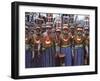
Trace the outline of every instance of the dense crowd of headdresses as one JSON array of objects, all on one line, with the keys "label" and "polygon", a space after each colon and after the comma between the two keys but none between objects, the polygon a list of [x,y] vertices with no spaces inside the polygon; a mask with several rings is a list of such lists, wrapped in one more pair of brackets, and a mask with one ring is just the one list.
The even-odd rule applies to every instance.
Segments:
[{"label": "dense crowd of headdresses", "polygon": [[[37,58],[39,61],[40,59],[36,57],[36,61],[35,59],[35,55],[39,55],[49,48],[53,47],[54,51],[54,56],[56,60],[54,62],[55,62],[54,66],[73,65],[80,65],[89,64],[89,16],[84,16],[84,20],[82,21],[76,22],[75,17],[75,15],[65,15],[59,16],[56,18],[53,17],[53,14],[46,14],[46,17],[39,14],[39,15],[36,19],[32,20],[32,16],[30,19],[28,16],[28,19],[26,14],[25,29],[25,39],[26,49],[29,48],[32,50],[33,54],[34,61],[35,66],[39,67],[37,66],[39,65],[45,67],[48,66],[53,66],[53,63],[50,62],[50,59],[48,64],[43,62],[40,64],[38,64]],[[76,59],[75,55],[76,53],[76,48],[81,48],[85,51],[84,52],[84,56],[83,54],[84,59],[82,60],[82,56],[78,57],[77,58],[77,62]],[[66,53],[68,54],[71,48],[71,53],[72,59],[69,54],[69,56],[67,55],[66,57]],[[64,63],[64,58],[67,59],[69,58],[69,60],[66,60]],[[62,48],[66,48],[67,52],[63,50],[65,49]],[[80,50],[80,55],[82,51],[81,49]],[[57,60],[58,57],[61,60]],[[70,49],[67,47],[71,47]],[[83,61],[85,62],[81,62],[81,61],[85,60]],[[42,55],[41,58],[43,57]],[[42,61],[44,58],[41,60]],[[52,49],[48,49],[50,50]],[[51,51],[47,51],[49,52]],[[49,58],[51,58],[50,56]],[[45,61],[47,61],[46,59]],[[78,62],[79,60],[80,62]],[[51,65],[49,64],[51,63]],[[37,63],[38,65],[36,65]],[[77,16],[76,17],[77,19]]]}]

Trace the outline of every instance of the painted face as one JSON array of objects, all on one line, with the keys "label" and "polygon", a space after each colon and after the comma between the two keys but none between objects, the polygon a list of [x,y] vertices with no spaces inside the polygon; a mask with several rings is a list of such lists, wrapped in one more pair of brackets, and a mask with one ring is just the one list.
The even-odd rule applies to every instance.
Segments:
[{"label": "painted face", "polygon": [[71,28],[71,32],[74,33],[74,28]]},{"label": "painted face", "polygon": [[82,35],[82,31],[78,30],[77,33],[77,35]]},{"label": "painted face", "polygon": [[77,32],[76,30],[77,34],[78,36],[79,34],[79,36],[83,34],[83,29],[81,28],[77,28]]},{"label": "painted face", "polygon": [[68,29],[64,29],[63,32],[63,34],[68,35]]}]

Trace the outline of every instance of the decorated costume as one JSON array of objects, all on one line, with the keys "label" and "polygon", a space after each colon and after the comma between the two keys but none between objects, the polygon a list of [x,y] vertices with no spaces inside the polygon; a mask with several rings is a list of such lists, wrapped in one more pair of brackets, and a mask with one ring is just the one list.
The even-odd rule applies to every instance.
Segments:
[{"label": "decorated costume", "polygon": [[[55,66],[55,53],[54,46],[54,42],[53,38],[49,32],[47,31],[43,37],[42,40],[42,54],[41,58],[43,60],[41,60],[43,68],[44,67],[50,67]],[[50,30],[52,29],[50,28],[46,28]]]},{"label": "decorated costume", "polygon": [[74,61],[74,65],[83,65],[84,63],[84,42],[83,29],[81,27],[77,27],[76,33],[77,32],[75,36],[74,37],[75,50]]},{"label": "decorated costume", "polygon": [[72,64],[72,55],[71,42],[71,36],[69,35],[69,31],[68,26],[65,25],[63,28],[63,31],[61,37],[61,55],[62,53],[65,57],[64,62],[65,66],[71,66]]}]

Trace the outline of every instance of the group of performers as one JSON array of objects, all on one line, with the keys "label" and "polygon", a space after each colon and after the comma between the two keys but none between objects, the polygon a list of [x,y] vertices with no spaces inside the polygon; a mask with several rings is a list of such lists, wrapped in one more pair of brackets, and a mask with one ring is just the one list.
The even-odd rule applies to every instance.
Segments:
[{"label": "group of performers", "polygon": [[40,27],[36,27],[35,32],[28,35],[25,35],[25,66],[26,68],[43,67],[49,67],[64,66],[68,66],[85,65],[89,65],[89,29],[86,25],[86,27],[82,27],[79,25],[75,26],[77,27],[72,26],[68,26],[68,24],[63,24],[63,26],[61,27],[56,27],[54,30],[51,25],[46,26],[46,31],[42,32],[43,30],[44,29]]}]

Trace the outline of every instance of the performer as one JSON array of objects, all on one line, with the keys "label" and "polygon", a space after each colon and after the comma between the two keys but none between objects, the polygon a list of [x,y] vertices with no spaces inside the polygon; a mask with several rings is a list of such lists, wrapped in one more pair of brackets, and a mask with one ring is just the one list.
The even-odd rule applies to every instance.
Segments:
[{"label": "performer", "polygon": [[72,54],[72,65],[74,65],[74,43],[73,39],[74,41],[75,30],[75,26],[73,25],[70,26],[70,30],[72,41],[71,42]]},{"label": "performer", "polygon": [[51,35],[51,26],[49,25],[47,25],[46,29],[47,27],[47,29],[45,33],[43,34],[42,45],[42,54],[41,58],[43,60],[41,60],[43,68],[44,67],[50,67],[55,66],[55,58],[54,45],[54,40],[52,36]]},{"label": "performer", "polygon": [[83,29],[79,24],[76,29],[76,33],[74,37],[75,50],[74,61],[74,65],[83,65],[84,63],[84,42]]},{"label": "performer", "polygon": [[89,64],[89,27],[86,26],[84,30],[85,38],[85,63],[86,65]]},{"label": "performer", "polygon": [[59,66],[64,63],[61,61],[60,60],[59,56],[60,58],[60,53],[61,43],[60,38],[61,32],[61,28],[59,27],[60,28],[56,28],[55,39],[55,49],[56,53],[55,58],[55,65],[58,66]]},{"label": "performer", "polygon": [[36,27],[36,33],[33,38],[33,44],[32,42],[33,46],[33,67],[41,67],[41,56],[40,58],[41,50],[41,32],[40,27]]},{"label": "performer", "polygon": [[28,32],[25,36],[25,67],[27,68],[31,68],[32,66],[32,44],[31,46],[32,35]]},{"label": "performer", "polygon": [[62,33],[61,38],[61,54],[64,54],[65,56],[65,62],[64,60],[65,66],[71,66],[72,64],[72,56],[71,43],[71,36],[69,32],[69,29],[67,24],[64,24]]},{"label": "performer", "polygon": [[75,28],[73,24],[71,27],[70,25],[70,30],[72,38],[74,37],[75,33]]}]

